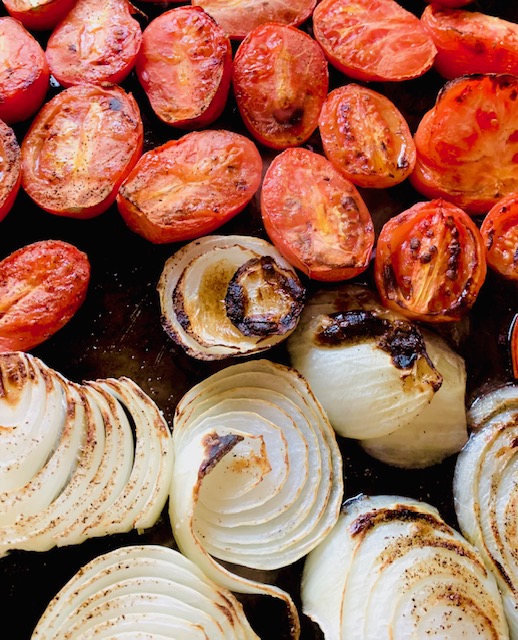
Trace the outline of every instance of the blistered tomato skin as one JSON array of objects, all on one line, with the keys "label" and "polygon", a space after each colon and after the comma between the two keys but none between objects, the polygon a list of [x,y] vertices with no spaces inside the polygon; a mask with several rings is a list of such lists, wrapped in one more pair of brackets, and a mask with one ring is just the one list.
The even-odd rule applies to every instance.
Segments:
[{"label": "blistered tomato skin", "polygon": [[53,29],[68,13],[74,5],[77,0],[3,0],[6,9],[11,16],[16,19],[27,29],[31,31],[44,31]]},{"label": "blistered tomato skin", "polygon": [[28,351],[44,341],[66,324],[73,316],[82,304],[86,296],[90,277],[90,264],[87,256],[74,246],[62,241],[44,240],[18,249],[0,262],[0,352],[15,351]]},{"label": "blistered tomato skin", "polygon": [[445,200],[437,199],[418,203],[406,211],[390,219],[382,228],[376,246],[375,269],[375,280],[381,298],[385,306],[401,313],[410,319],[427,322],[443,322],[459,320],[473,306],[486,275],[485,252],[481,235],[473,220],[463,211]]},{"label": "blistered tomato skin", "polygon": [[518,281],[518,193],[513,193],[501,199],[488,213],[482,222],[480,229],[486,251],[487,264],[496,272],[508,279]]},{"label": "blistered tomato skin", "polygon": [[18,194],[21,183],[21,151],[14,132],[12,128],[0,120],[0,222],[7,215],[12,208]]},{"label": "blistered tomato skin", "polygon": [[114,202],[120,185],[136,163],[142,152],[143,144],[143,125],[138,107],[133,97],[118,86],[75,85],[60,92],[42,108],[35,118],[21,145],[22,157],[22,188],[44,210],[57,215],[76,218],[90,218],[101,214]]}]

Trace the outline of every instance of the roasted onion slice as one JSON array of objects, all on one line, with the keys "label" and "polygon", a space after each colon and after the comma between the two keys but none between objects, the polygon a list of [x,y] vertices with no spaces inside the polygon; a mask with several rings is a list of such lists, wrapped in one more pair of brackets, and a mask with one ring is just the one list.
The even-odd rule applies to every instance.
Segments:
[{"label": "roasted onion slice", "polygon": [[236,592],[271,595],[283,599],[290,608],[294,638],[298,636],[298,615],[290,597],[278,588],[242,577],[223,566],[220,561],[258,570],[277,569],[291,564],[309,552],[328,534],[337,519],[343,492],[342,461],[333,430],[305,380],[294,370],[266,360],[257,360],[228,367],[211,376],[191,389],[180,401],[176,410],[173,433],[175,460],[171,490],[170,513],[173,532],[181,551],[195,562],[211,579]]},{"label": "roasted onion slice", "polygon": [[477,549],[444,522],[435,508],[427,504],[396,496],[379,496],[370,498],[362,496],[346,503],[338,523],[330,534],[306,559],[301,588],[303,609],[323,630],[325,638],[331,640],[378,640],[422,638],[506,640],[509,636],[501,597],[494,577],[486,567]]},{"label": "roasted onion slice", "polygon": [[210,581],[193,563],[174,550],[156,545],[124,547],[96,557],[75,574],[50,603],[40,619],[32,635],[32,640],[54,640],[58,638],[93,640],[132,638],[137,639],[162,638],[228,640],[259,640],[244,615],[242,607],[233,594]]},{"label": "roasted onion slice", "polygon": [[469,441],[458,456],[454,479],[454,504],[461,530],[468,540],[479,549],[487,565],[496,576],[504,601],[504,606],[513,640],[518,638],[518,461],[517,453],[518,437],[518,386],[512,385],[493,390],[477,399],[468,412],[468,423],[472,431]]},{"label": "roasted onion slice", "polygon": [[166,262],[158,284],[163,326],[168,335],[190,355],[201,360],[213,360],[259,352],[277,344],[294,330],[303,305],[304,290],[294,270],[271,244],[259,238],[244,236],[224,236],[214,235],[201,238],[184,246]]}]

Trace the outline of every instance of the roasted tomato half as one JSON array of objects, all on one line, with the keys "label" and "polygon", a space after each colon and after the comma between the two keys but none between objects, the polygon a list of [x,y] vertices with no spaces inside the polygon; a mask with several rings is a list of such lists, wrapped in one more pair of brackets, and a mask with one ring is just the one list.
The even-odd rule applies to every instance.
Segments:
[{"label": "roasted tomato half", "polygon": [[415,145],[408,125],[404,117],[390,100],[381,94],[358,84],[351,83],[334,89],[327,97],[319,116],[319,128],[326,157],[349,179],[355,184],[362,187],[384,188],[393,186],[403,181],[413,170],[416,159]]},{"label": "roasted tomato half", "polygon": [[328,73],[327,62],[320,46],[313,38],[292,26],[268,24],[254,29],[239,46],[234,59],[233,72],[233,86],[238,107],[245,124],[254,137],[266,146],[279,149],[300,145],[308,139],[317,127],[319,114],[328,90]]},{"label": "roasted tomato half", "polygon": [[153,20],[144,31],[141,50],[137,58],[136,69],[139,80],[147,95],[153,110],[161,120],[172,126],[194,128],[204,127],[218,118],[225,106],[231,79],[232,52],[229,39],[215,21],[199,7],[184,6],[173,9],[162,14]]},{"label": "roasted tomato half", "polygon": [[63,87],[86,82],[97,83],[107,82],[120,83],[125,79],[133,67],[140,47],[142,36],[140,25],[131,15],[132,9],[128,0],[78,0],[74,7],[52,33],[47,43],[46,54],[51,72]]},{"label": "roasted tomato half", "polygon": [[194,131],[176,140],[172,140],[144,154],[121,187],[117,199],[118,208],[128,226],[134,231],[154,243],[167,243],[196,238],[213,231],[241,211],[250,201],[260,184],[262,173],[262,159],[256,146],[251,140],[237,133],[223,130]]},{"label": "roasted tomato half", "polygon": [[423,116],[414,137],[417,151],[417,163],[410,179],[414,187],[428,198],[443,197],[471,214],[487,213],[503,196],[518,191],[518,76],[485,74],[462,77],[448,82],[439,93],[435,106]]},{"label": "roasted tomato half", "polygon": [[275,23],[296,26],[301,24],[310,17],[316,4],[316,0],[297,0],[287,3],[283,0],[270,0],[266,2],[262,0],[241,0],[237,2],[233,0],[197,0],[195,4],[201,6],[208,14],[212,16],[230,38],[234,40],[241,40],[252,30],[264,24]]},{"label": "roasted tomato half", "polygon": [[29,350],[41,343],[52,335],[67,323],[77,311],[85,299],[90,277],[90,264],[86,255],[74,246],[65,242],[54,240],[43,240],[19,249],[0,262],[0,352]]},{"label": "roasted tomato half", "polygon": [[435,69],[444,77],[450,79],[467,74],[480,73],[510,73],[518,76],[518,25],[514,23],[478,12],[443,8],[435,4],[426,7],[421,17],[422,25],[431,36],[438,52],[434,62]]},{"label": "roasted tomato half", "polygon": [[0,21],[0,40],[2,44],[0,51],[0,119],[9,124],[20,122],[29,118],[39,109],[43,102],[49,87],[50,74],[44,51],[36,40],[18,21],[11,17],[2,17]]},{"label": "roasted tomato half", "polygon": [[0,120],[0,221],[4,218],[11,209],[14,203],[21,184],[21,155],[20,148],[13,129]]},{"label": "roasted tomato half", "polygon": [[58,94],[44,106],[35,118],[22,143],[22,186],[29,196],[44,210],[57,215],[78,218],[90,218],[103,212],[114,202],[119,187],[142,153],[143,141],[143,126],[138,107],[133,97],[117,86],[74,85]]},{"label": "roasted tomato half", "polygon": [[315,37],[322,46],[330,62],[339,70],[353,78],[366,81],[398,81],[418,77],[431,68],[436,53],[436,49],[430,36],[421,25],[417,17],[403,8],[394,0],[322,0],[316,7],[313,14],[313,24]]},{"label": "roasted tomato half", "polygon": [[513,193],[503,198],[491,209],[482,222],[480,229],[485,246],[487,263],[491,268],[506,278],[518,281],[518,193]]},{"label": "roasted tomato half", "polygon": [[74,5],[77,0],[3,0],[3,4],[10,15],[21,23],[27,29],[32,31],[47,30],[53,29],[68,13]]},{"label": "roasted tomato half", "polygon": [[292,148],[284,151],[272,161],[264,177],[261,196],[261,211],[265,228],[272,242],[290,263],[311,278],[321,281],[338,281],[354,277],[368,268],[374,241],[374,229],[370,214],[355,186],[323,156],[303,148]]},{"label": "roasted tomato half", "polygon": [[439,199],[419,203],[391,219],[382,228],[376,246],[375,269],[375,281],[383,303],[389,308],[397,311],[411,319],[428,322],[440,322],[457,320],[471,308],[485,279],[486,271],[485,253],[481,235],[476,225],[465,212],[445,200]]}]

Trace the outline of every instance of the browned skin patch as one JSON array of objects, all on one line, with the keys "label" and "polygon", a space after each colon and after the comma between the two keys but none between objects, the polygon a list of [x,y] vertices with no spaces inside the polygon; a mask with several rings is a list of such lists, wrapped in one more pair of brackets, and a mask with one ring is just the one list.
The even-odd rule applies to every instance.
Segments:
[{"label": "browned skin patch", "polygon": [[241,441],[244,439],[243,436],[231,434],[221,436],[216,433],[210,433],[205,436],[202,441],[206,453],[205,458],[199,469],[198,476],[199,482],[217,465],[219,461]]}]

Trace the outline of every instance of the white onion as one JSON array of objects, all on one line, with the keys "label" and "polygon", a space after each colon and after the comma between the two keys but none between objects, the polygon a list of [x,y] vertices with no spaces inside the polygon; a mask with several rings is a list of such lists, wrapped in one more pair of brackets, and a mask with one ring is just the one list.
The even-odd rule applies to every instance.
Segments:
[{"label": "white onion", "polygon": [[305,555],[326,536],[336,521],[343,493],[342,462],[334,433],[324,413],[304,379],[291,369],[263,359],[227,367],[192,388],[180,401],[176,410],[173,433],[175,456],[170,502],[170,513],[173,532],[181,551],[198,564],[209,577],[234,591],[245,593],[268,594],[283,599],[291,611],[294,638],[298,633],[298,615],[291,598],[278,588],[241,577],[225,568],[219,560],[255,569],[269,570],[287,566]]},{"label": "white onion", "polygon": [[259,640],[244,615],[242,607],[233,594],[210,581],[194,564],[174,550],[156,545],[124,547],[96,557],[75,574],[48,605],[32,634],[32,640],[54,640],[58,638],[73,640],[131,638],[174,638],[178,640],[206,639],[217,640]]},{"label": "white onion", "polygon": [[301,590],[304,612],[319,624],[327,640],[408,640],[416,638],[440,638],[444,640],[505,639],[509,637],[500,594],[493,576],[486,568],[478,551],[442,520],[435,508],[427,504],[396,496],[379,496],[371,498],[361,497],[347,503],[337,524],[330,534],[306,559]]},{"label": "white onion", "polygon": [[[290,333],[296,325],[302,305],[303,288],[294,270],[273,245],[259,238],[244,236],[215,236],[204,236],[184,246],[166,262],[158,284],[163,326],[168,335],[189,354],[197,359],[212,360],[247,354],[264,350],[280,342]],[[256,326],[261,325],[257,320],[264,319],[265,332],[242,332],[243,323],[232,321],[232,313],[228,313],[226,301],[228,295],[240,291],[245,313],[256,318]],[[268,267],[277,274],[272,278],[261,276],[260,261],[266,257],[273,258]],[[239,281],[239,287],[234,287],[236,277]]]},{"label": "white onion", "polygon": [[496,577],[504,599],[504,606],[513,640],[518,639],[518,459],[517,455],[518,437],[518,385],[509,385],[492,391],[482,396],[473,404],[468,413],[469,426],[473,430],[468,442],[458,456],[454,479],[454,503],[461,531],[479,549],[487,564]]}]

